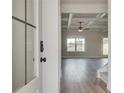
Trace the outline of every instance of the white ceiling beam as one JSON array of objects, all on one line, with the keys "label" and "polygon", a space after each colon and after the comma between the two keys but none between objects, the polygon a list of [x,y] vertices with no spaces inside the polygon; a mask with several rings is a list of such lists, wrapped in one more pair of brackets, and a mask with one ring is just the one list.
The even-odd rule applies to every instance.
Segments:
[{"label": "white ceiling beam", "polygon": [[68,25],[68,30],[70,28],[73,15],[72,13],[69,14]]},{"label": "white ceiling beam", "polygon": [[102,13],[100,17],[100,18],[104,18],[102,17],[106,16],[106,13]]},{"label": "white ceiling beam", "polygon": [[105,13],[100,13],[95,17],[98,19],[102,18],[106,15],[108,14],[104,12]]},{"label": "white ceiling beam", "polygon": [[96,18],[100,18],[101,14],[102,13],[100,13],[96,15]]}]

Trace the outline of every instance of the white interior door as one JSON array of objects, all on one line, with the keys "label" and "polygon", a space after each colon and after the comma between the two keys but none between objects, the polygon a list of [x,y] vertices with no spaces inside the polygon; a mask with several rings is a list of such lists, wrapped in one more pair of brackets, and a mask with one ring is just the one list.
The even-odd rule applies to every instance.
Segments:
[{"label": "white interior door", "polygon": [[42,65],[40,61],[40,56],[42,56],[42,54],[40,51],[40,42],[42,39],[42,35],[41,30],[42,32],[41,25],[41,0],[14,0],[12,1],[13,5],[13,12],[12,17],[13,15],[13,24],[12,22],[13,27],[12,32],[13,30],[13,55],[13,77],[13,93],[42,93],[43,89],[42,84]]},{"label": "white interior door", "polygon": [[[59,4],[59,0],[13,0],[13,26],[13,32],[20,31],[21,33],[20,35],[18,32],[14,36],[17,37],[12,39],[16,41],[13,43],[17,46],[13,50],[21,48],[18,53],[15,50],[15,55],[19,53],[20,52],[22,52],[23,63],[22,60],[18,60],[17,57],[13,56],[13,59],[17,59],[14,63],[17,61],[17,64],[19,67],[18,62],[23,64],[19,65],[23,67],[24,67],[22,74],[23,74],[23,81],[19,88],[13,93],[59,93],[60,91],[60,73],[61,51],[60,53],[61,47],[60,43],[61,45],[60,22],[60,17]],[[44,51],[40,53],[40,41],[44,41],[43,42]],[[46,58],[46,62],[40,62],[41,57]],[[14,21],[19,21],[19,22],[18,26],[16,26]],[[16,72],[18,72],[18,66],[14,66],[14,72],[16,67],[17,71]],[[19,38],[20,42],[24,42],[18,44],[15,42],[18,42],[18,38]],[[24,41],[27,41],[26,42],[26,49],[25,46]],[[22,43],[23,47],[18,46]],[[24,38],[22,40],[21,34]],[[26,54],[24,54],[24,51],[26,51]],[[20,66],[20,71],[22,71],[21,68]],[[17,81],[17,82],[14,83],[18,83],[18,79]],[[24,33],[25,31],[26,29],[26,33]],[[33,48],[33,44],[35,45]],[[26,65],[25,63],[24,61],[26,61]],[[16,81],[16,79],[12,79],[14,80]],[[16,74],[17,75],[21,73]],[[26,24],[27,26],[24,25]],[[23,51],[20,50],[22,49]]]}]

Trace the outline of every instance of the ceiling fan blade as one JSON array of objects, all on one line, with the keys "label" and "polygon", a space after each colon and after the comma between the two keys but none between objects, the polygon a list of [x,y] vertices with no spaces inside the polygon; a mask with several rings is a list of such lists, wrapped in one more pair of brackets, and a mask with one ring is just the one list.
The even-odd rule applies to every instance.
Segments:
[{"label": "ceiling fan blade", "polygon": [[82,30],[89,30],[91,28],[85,28]]}]

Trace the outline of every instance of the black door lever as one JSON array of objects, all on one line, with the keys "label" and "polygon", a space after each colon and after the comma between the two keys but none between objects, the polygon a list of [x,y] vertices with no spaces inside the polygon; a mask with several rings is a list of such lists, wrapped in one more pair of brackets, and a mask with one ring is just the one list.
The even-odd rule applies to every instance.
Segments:
[{"label": "black door lever", "polygon": [[46,62],[46,58],[44,57],[43,59],[41,56],[40,60],[41,64],[43,61]]}]

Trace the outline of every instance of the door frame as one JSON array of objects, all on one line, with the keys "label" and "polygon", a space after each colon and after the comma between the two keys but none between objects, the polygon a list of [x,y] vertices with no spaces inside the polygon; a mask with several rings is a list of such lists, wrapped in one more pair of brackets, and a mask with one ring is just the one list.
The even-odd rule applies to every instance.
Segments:
[{"label": "door frame", "polygon": [[[108,0],[107,5],[108,19],[108,42],[109,40],[108,45],[109,45],[108,52],[108,76],[107,89],[109,91],[111,91],[111,0]],[[64,12],[63,11],[61,8],[62,7],[60,3],[59,6],[59,8],[62,10],[59,10],[60,13]],[[61,39],[61,33],[59,33],[60,39],[59,41],[61,42],[62,40],[61,41],[62,37]],[[60,70],[59,73],[60,71],[60,79],[61,79],[61,66],[59,70]],[[68,8],[66,11],[65,9],[65,13],[68,13]],[[61,21],[61,18],[58,20]],[[58,84],[61,85],[61,82]],[[71,12],[72,13],[73,13],[72,9]],[[60,28],[62,27],[60,26],[59,26]],[[60,53],[62,52],[60,51],[59,51]],[[77,14],[79,11],[78,9],[78,11]],[[61,0],[59,0],[59,1],[60,1]],[[71,6],[70,5],[70,7],[71,7]],[[83,8],[83,7],[82,6],[82,8]],[[85,9],[85,8],[84,7],[84,9]],[[61,16],[61,15],[60,14],[60,16]],[[60,30],[61,32],[61,29]],[[61,63],[61,62],[60,61],[60,63]],[[61,86],[60,85],[60,87],[61,87]],[[60,92],[59,91],[59,93],[60,93]]]},{"label": "door frame", "polygon": [[111,0],[108,0],[108,46],[109,44],[108,53],[108,82],[107,87],[108,91],[111,91]]}]

